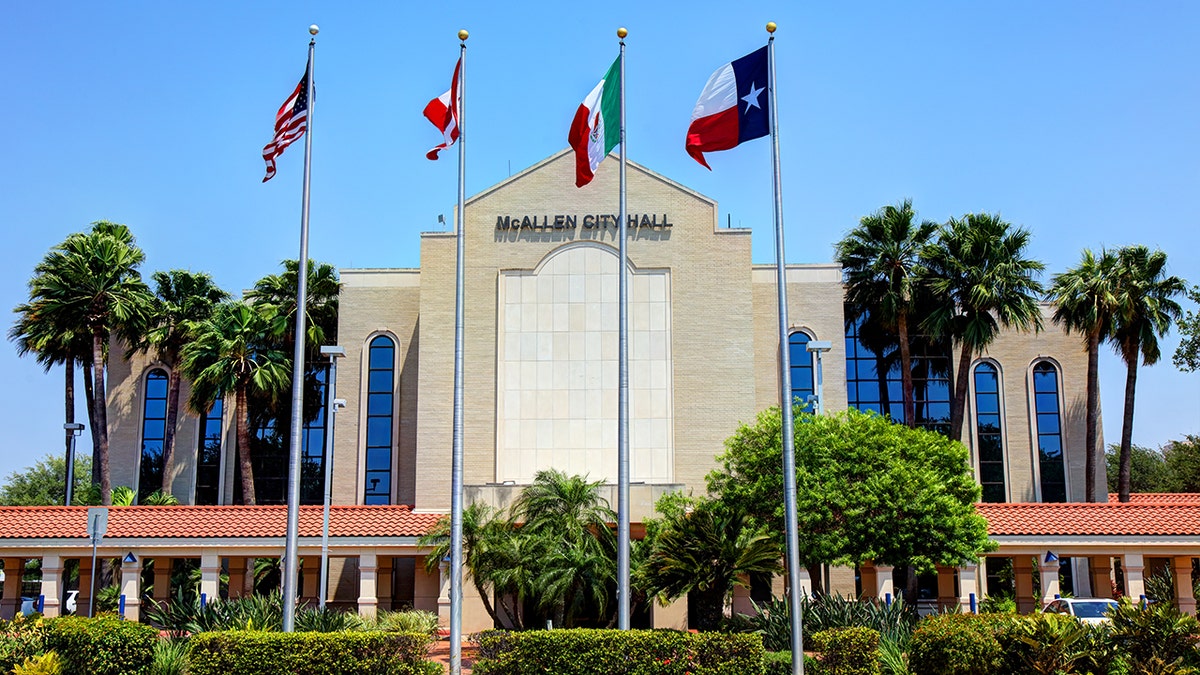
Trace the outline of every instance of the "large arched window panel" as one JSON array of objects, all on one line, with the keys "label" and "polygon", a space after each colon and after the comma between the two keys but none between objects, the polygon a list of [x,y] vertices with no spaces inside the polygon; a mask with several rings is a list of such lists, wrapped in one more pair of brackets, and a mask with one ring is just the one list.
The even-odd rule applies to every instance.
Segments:
[{"label": "large arched window panel", "polygon": [[809,399],[815,392],[813,357],[807,350],[807,345],[812,339],[810,335],[800,330],[789,334],[789,349],[790,371],[791,399],[794,406],[798,402],[805,411],[812,411],[813,407]]},{"label": "large arched window panel", "polygon": [[1060,379],[1058,370],[1052,363],[1041,361],[1034,365],[1032,372],[1032,384],[1040,482],[1041,502],[1067,502],[1066,481],[1060,403]]},{"label": "large arched window panel", "polygon": [[979,478],[982,489],[982,501],[992,503],[1007,502],[1003,424],[1003,419],[1000,404],[999,372],[993,363],[983,362],[976,366],[974,372],[974,391],[976,427],[976,445],[978,453]]},{"label": "large arched window panel", "polygon": [[365,462],[363,500],[365,504],[389,504],[391,499],[394,423],[395,362],[396,344],[390,337],[380,335],[371,340],[368,349],[367,368]]},{"label": "large arched window panel", "polygon": [[157,368],[148,372],[145,378],[144,389],[138,488],[138,502],[162,487],[164,467],[163,462],[163,454],[165,442],[168,376],[165,370]]},{"label": "large arched window panel", "polygon": [[223,397],[219,395],[200,423],[196,467],[196,477],[194,503],[198,505],[215,505],[220,503],[220,485],[222,464],[223,408]]}]

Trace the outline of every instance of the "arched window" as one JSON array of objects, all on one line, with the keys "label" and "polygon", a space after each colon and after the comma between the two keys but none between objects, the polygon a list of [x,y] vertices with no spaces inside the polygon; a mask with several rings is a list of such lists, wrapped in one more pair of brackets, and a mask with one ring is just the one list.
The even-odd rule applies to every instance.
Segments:
[{"label": "arched window", "polygon": [[389,504],[391,496],[393,441],[394,369],[395,343],[388,336],[378,336],[370,342],[368,353],[366,430],[366,462],[364,496],[364,504]]},{"label": "arched window", "polygon": [[812,411],[813,407],[809,402],[809,397],[815,393],[813,358],[806,348],[811,339],[809,335],[800,331],[789,334],[789,349],[791,396],[793,404],[798,401],[806,411]]},{"label": "arched window", "polygon": [[976,427],[980,482],[982,487],[982,501],[997,503],[1006,501],[1004,452],[1000,404],[998,371],[994,365],[985,362],[977,365],[974,372]]},{"label": "arched window", "polygon": [[167,373],[161,369],[154,369],[147,374],[145,379],[141,454],[138,487],[138,502],[161,488],[163,480],[163,454],[165,438],[168,379]]},{"label": "arched window", "polygon": [[197,453],[195,498],[194,503],[198,505],[214,505],[220,502],[221,454],[223,414],[223,398],[219,395],[201,422]]},{"label": "arched window", "polygon": [[1058,372],[1053,364],[1043,361],[1036,364],[1033,369],[1033,388],[1037,443],[1039,459],[1041,502],[1067,502],[1064,461],[1059,402],[1059,381]]}]

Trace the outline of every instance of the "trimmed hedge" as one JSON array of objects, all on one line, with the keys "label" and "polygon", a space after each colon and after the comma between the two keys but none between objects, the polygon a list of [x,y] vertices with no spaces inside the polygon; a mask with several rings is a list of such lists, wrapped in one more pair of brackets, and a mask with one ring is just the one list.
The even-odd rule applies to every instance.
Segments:
[{"label": "trimmed hedge", "polygon": [[[764,653],[764,671],[765,675],[792,675],[792,660],[790,651],[769,651]],[[806,673],[816,673],[817,661],[806,654],[804,658],[805,662],[804,668]]]},{"label": "trimmed hedge", "polygon": [[425,659],[431,639],[429,635],[416,633],[378,632],[290,633],[252,631],[223,631],[196,634],[189,640],[190,674],[195,675],[345,675],[364,673],[383,675],[440,675],[443,667]]},{"label": "trimmed hedge", "polygon": [[496,630],[477,634],[474,638],[480,647],[479,658],[473,668],[474,675],[529,675],[551,673],[558,675],[729,675],[761,675],[764,668],[764,652],[760,636],[751,634],[691,633],[669,630],[644,630],[558,629],[546,631],[511,632]]},{"label": "trimmed hedge", "polygon": [[821,653],[817,661],[817,667],[813,669],[814,675],[880,675],[879,654],[880,633],[873,629],[864,627],[832,628],[815,633],[812,638],[812,650]]},{"label": "trimmed hedge", "polygon": [[930,617],[922,621],[914,631],[910,644],[910,669],[914,675],[990,675],[1003,672],[1002,659],[1002,648],[996,636],[998,625],[1006,621],[1003,615],[943,614]]},{"label": "trimmed hedge", "polygon": [[57,652],[64,665],[63,675],[148,675],[151,671],[155,646],[158,640],[158,630],[151,626],[123,620],[115,616],[103,616],[91,619],[83,617],[67,616],[45,620],[45,650]]}]

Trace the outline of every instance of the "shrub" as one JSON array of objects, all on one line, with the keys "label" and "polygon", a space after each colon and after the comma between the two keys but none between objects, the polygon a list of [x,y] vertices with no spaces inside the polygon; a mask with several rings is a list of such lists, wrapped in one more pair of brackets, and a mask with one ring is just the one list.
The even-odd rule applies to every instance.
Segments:
[{"label": "shrub", "polygon": [[878,675],[880,671],[879,666],[879,649],[880,637],[878,632],[872,629],[863,627],[848,627],[831,629],[814,634],[812,638],[812,650],[819,652],[818,667],[814,669],[814,675]]},{"label": "shrub", "polygon": [[[786,651],[764,652],[764,675],[792,675],[792,662],[790,650]],[[815,673],[818,666],[816,660],[806,655],[804,669],[806,673]]]},{"label": "shrub", "polygon": [[188,655],[188,645],[186,641],[181,639],[171,640],[159,640],[155,646],[151,672],[155,675],[187,675],[190,661]]},{"label": "shrub", "polygon": [[158,640],[158,631],[153,627],[127,621],[110,615],[91,619],[82,617],[68,616],[47,620],[46,649],[55,651],[63,658],[65,675],[144,675],[150,672],[155,646]]},{"label": "shrub", "polygon": [[1002,594],[994,596],[989,596],[983,599],[979,604],[978,608],[980,613],[993,613],[1016,614],[1017,610],[1016,601],[1014,596],[1010,594]]},{"label": "shrub", "polygon": [[695,634],[669,630],[643,630],[621,631],[590,629],[564,629],[560,630],[520,632],[489,631],[473,636],[481,649],[473,670],[476,675],[518,675],[552,673],[556,675],[735,675],[759,675],[763,669],[764,659],[761,639],[758,635],[710,633]]},{"label": "shrub", "polygon": [[889,639],[881,639],[880,646],[880,664],[882,673],[886,675],[910,675],[906,650],[907,641],[903,643],[897,640]]},{"label": "shrub", "polygon": [[439,664],[425,660],[431,638],[424,634],[380,632],[314,633],[288,633],[253,631],[224,631],[198,634],[189,640],[190,675],[347,675],[361,673],[384,675],[440,675],[442,670]]},{"label": "shrub", "polygon": [[1104,672],[1107,668],[1103,658],[1092,650],[1103,647],[1098,641],[1090,638],[1099,631],[1067,615],[1038,613],[1024,616],[1011,615],[996,619],[993,625],[1002,650],[1005,669],[1010,672],[1023,672],[1052,675],[1059,672],[1083,672],[1080,667],[1088,663],[1100,666],[1099,671]]},{"label": "shrub", "polygon": [[436,613],[420,610],[409,610],[407,611],[385,611],[380,613],[373,625],[369,625],[368,629],[391,631],[424,633],[435,637],[439,630],[439,619]]},{"label": "shrub", "polygon": [[[915,607],[904,602],[902,596],[897,596],[890,605],[871,600],[861,600],[835,595],[820,595],[802,600],[803,631],[805,635],[830,629],[860,626],[870,628],[880,633],[882,637],[905,645],[918,619]],[[737,615],[724,623],[723,630],[730,632],[754,632],[763,636],[764,648],[770,651],[784,651],[790,648],[790,612],[787,600],[776,598],[761,604],[755,603],[756,613],[752,615]]]},{"label": "shrub", "polygon": [[23,663],[15,666],[10,672],[14,675],[61,675],[65,669],[60,657],[52,650],[41,655],[27,658]]},{"label": "shrub", "polygon": [[994,633],[994,622],[987,620],[988,615],[961,614],[942,614],[930,617],[919,624],[913,634],[910,645],[909,660],[910,668],[915,675],[989,675],[993,673],[1004,672],[1001,664],[1001,647]]},{"label": "shrub", "polygon": [[364,628],[364,620],[355,613],[326,607],[325,609],[304,607],[297,610],[295,616],[295,627],[298,632],[318,632],[329,633],[343,631],[356,631]]},{"label": "shrub", "polygon": [[1134,672],[1148,668],[1156,658],[1166,665],[1178,660],[1184,666],[1197,666],[1196,644],[1200,641],[1200,625],[1195,617],[1182,613],[1172,605],[1164,603],[1153,603],[1144,609],[1123,598],[1117,609],[1112,612],[1112,622],[1109,637],[1110,643],[1125,655]]},{"label": "shrub", "polygon": [[45,651],[45,637],[47,629],[45,621],[39,616],[35,618],[19,616],[10,622],[0,621],[0,673],[7,673],[16,666],[23,663],[28,659]]}]

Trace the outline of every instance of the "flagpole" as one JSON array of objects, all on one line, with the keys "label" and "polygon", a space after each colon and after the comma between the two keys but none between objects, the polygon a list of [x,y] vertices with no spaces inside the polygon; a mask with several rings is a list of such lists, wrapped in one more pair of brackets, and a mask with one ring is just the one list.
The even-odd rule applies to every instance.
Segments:
[{"label": "flagpole", "polygon": [[465,142],[465,92],[466,70],[465,56],[468,31],[459,30],[460,47],[459,91],[451,99],[457,99],[458,159],[458,187],[456,217],[456,287],[452,453],[451,535],[450,586],[450,675],[461,675],[462,610],[463,524],[463,439],[464,431],[463,372],[464,308]]},{"label": "flagpole", "polygon": [[619,283],[619,380],[618,403],[618,577],[618,628],[625,631],[630,628],[630,465],[628,351],[628,288],[627,255],[626,128],[625,119],[625,46],[626,28],[620,27],[617,32],[620,42],[620,133],[619,178],[619,261],[618,267]]},{"label": "flagpole", "polygon": [[300,491],[301,438],[303,419],[303,390],[305,366],[305,340],[306,322],[310,176],[311,172],[311,151],[315,105],[315,92],[313,86],[315,36],[318,32],[318,25],[309,26],[309,33],[314,36],[309,42],[306,89],[308,99],[305,141],[305,154],[303,178],[300,248],[297,264],[297,289],[295,331],[295,344],[293,358],[291,424],[288,484],[286,539],[284,561],[283,609],[282,628],[284,632],[292,632],[294,627],[298,574],[298,523]]},{"label": "flagpole", "polygon": [[770,36],[768,43],[769,95],[774,207],[774,219],[776,234],[777,280],[779,324],[780,378],[780,401],[782,417],[783,460],[787,570],[789,578],[789,589],[791,632],[792,671],[794,675],[802,675],[804,671],[801,608],[800,570],[798,548],[797,495],[794,439],[794,425],[791,386],[783,222],[778,131],[777,95],[774,53],[774,35],[776,24],[770,21],[766,27]]}]

